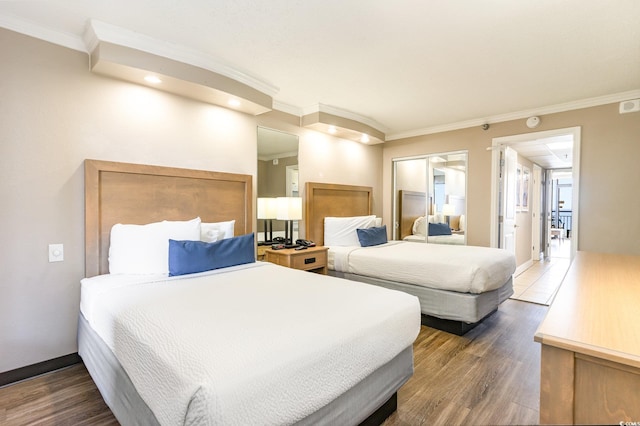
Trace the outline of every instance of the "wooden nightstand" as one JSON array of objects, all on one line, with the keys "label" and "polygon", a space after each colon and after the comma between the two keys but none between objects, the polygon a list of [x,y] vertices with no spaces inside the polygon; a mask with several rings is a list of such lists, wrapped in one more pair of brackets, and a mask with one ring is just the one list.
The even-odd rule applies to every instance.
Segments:
[{"label": "wooden nightstand", "polygon": [[327,274],[327,257],[328,247],[318,246],[320,247],[310,247],[304,250],[286,249],[277,250],[269,249],[265,249],[265,260],[272,263],[291,268],[319,273],[323,274]]},{"label": "wooden nightstand", "polygon": [[271,248],[271,245],[258,245],[257,248],[257,261],[258,259],[260,261],[265,260],[265,252],[266,250]]}]

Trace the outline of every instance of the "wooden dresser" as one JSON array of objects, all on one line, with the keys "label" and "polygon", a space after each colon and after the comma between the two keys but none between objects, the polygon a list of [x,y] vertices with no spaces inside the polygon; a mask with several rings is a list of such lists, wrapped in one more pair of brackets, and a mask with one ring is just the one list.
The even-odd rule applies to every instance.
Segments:
[{"label": "wooden dresser", "polygon": [[640,421],[640,256],[605,254],[578,252],[545,318],[535,334],[535,340],[541,344],[540,424],[620,424],[624,422]]}]

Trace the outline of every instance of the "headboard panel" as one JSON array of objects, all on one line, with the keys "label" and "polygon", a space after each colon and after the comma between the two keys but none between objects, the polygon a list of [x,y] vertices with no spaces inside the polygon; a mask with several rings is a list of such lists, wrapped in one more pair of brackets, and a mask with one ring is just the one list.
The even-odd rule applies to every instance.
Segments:
[{"label": "headboard panel", "polygon": [[400,239],[402,239],[407,236],[412,235],[413,229],[413,224],[418,217],[425,216],[427,211],[426,194],[423,192],[400,190],[399,193],[399,207],[398,205],[400,221],[399,225]]},{"label": "headboard panel", "polygon": [[93,160],[85,160],[85,273],[87,277],[108,273],[108,252],[111,227],[116,223],[143,224],[165,220],[188,220],[200,216],[203,222],[217,222],[235,219],[235,235],[242,235],[252,232],[252,176],[237,174]]},{"label": "headboard panel", "polygon": [[319,245],[324,245],[324,217],[344,217],[370,215],[372,210],[372,187],[307,182],[305,186],[305,237]]}]

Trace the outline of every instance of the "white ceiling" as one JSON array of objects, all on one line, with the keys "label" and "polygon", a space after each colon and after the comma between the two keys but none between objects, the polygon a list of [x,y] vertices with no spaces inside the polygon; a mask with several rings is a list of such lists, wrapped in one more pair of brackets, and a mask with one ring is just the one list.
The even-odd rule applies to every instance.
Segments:
[{"label": "white ceiling", "polygon": [[512,146],[519,154],[546,169],[571,169],[573,165],[573,134],[557,136],[533,140],[526,142],[520,142]]},{"label": "white ceiling", "polygon": [[473,125],[517,116],[540,115],[550,106],[579,105],[586,100],[640,97],[640,1],[636,0],[448,0],[347,0],[343,1],[311,0],[190,0],[184,3],[173,0],[112,0],[108,1],[62,0],[34,1],[0,1],[0,26],[81,50],[86,49],[82,37],[90,18],[143,35],[159,44],[181,49],[211,60],[271,91],[277,109],[300,114],[321,104],[349,111],[373,122],[391,139],[436,131],[456,125]]}]

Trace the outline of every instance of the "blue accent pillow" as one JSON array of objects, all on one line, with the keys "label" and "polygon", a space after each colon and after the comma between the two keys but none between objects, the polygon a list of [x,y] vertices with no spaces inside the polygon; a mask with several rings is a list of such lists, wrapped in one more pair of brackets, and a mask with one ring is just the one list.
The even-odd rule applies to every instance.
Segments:
[{"label": "blue accent pillow", "polygon": [[359,228],[356,230],[360,244],[363,247],[373,246],[382,244],[387,243],[387,234],[386,225],[379,227],[373,227],[361,229]]},{"label": "blue accent pillow", "polygon": [[428,236],[450,235],[452,234],[451,229],[449,225],[445,223],[429,223],[428,226]]},{"label": "blue accent pillow", "polygon": [[196,241],[184,240],[186,241],[169,240],[169,276],[174,276],[195,273],[243,264],[255,262],[254,233],[242,236],[225,239],[211,243]]}]

